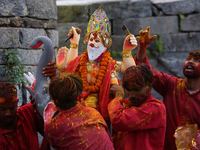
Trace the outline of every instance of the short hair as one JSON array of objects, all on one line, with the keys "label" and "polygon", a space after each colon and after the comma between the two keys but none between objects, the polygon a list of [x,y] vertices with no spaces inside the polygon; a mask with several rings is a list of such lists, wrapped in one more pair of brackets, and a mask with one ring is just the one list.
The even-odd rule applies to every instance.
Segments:
[{"label": "short hair", "polygon": [[12,83],[8,82],[0,82],[0,97],[5,97],[6,102],[9,102],[17,100],[17,90],[16,86]]},{"label": "short hair", "polygon": [[194,50],[190,52],[189,51],[189,55],[193,55],[194,57],[197,56],[195,57],[200,57],[200,50]]},{"label": "short hair", "polygon": [[152,86],[153,78],[153,74],[149,66],[143,63],[140,64],[136,66],[132,66],[126,69],[122,77],[122,85],[125,89],[129,91],[133,90],[136,91],[140,91],[143,87],[148,86],[151,88]]},{"label": "short hair", "polygon": [[49,87],[49,92],[52,98],[53,99],[56,106],[63,109],[69,109],[74,106],[75,106],[77,98],[82,92],[83,90],[83,83],[82,79],[78,76],[74,74],[67,73],[62,75],[54,77],[51,81]]}]

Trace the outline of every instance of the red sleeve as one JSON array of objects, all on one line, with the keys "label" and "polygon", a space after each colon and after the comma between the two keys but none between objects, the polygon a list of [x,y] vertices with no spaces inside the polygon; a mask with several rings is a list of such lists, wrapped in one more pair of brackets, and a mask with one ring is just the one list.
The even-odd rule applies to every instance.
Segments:
[{"label": "red sleeve", "polygon": [[117,131],[127,131],[142,130],[146,130],[160,127],[162,124],[163,119],[160,118],[165,116],[165,109],[164,104],[161,103],[163,102],[148,102],[144,104],[144,103],[139,107],[134,107],[134,106],[128,109],[124,109],[119,100],[123,100],[121,99],[123,98],[117,97],[108,105],[108,109],[112,125],[113,129]]}]

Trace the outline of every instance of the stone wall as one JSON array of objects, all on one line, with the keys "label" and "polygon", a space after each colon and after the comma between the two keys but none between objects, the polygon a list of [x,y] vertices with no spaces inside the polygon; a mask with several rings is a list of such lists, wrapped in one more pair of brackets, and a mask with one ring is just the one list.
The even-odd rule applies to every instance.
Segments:
[{"label": "stone wall", "polygon": [[[158,54],[156,50],[156,41],[158,38],[151,43],[147,48],[153,52],[150,62],[152,63],[153,68],[178,77],[184,77],[182,71],[183,64],[190,50],[200,49],[200,0],[183,0],[161,3],[163,2],[155,2],[148,0],[124,0],[120,2],[115,2],[99,3],[83,6],[58,6],[58,19],[59,43],[59,47],[65,46],[69,47],[70,42],[65,43],[64,41],[67,37],[67,35],[72,25],[73,26],[78,27],[82,29],[81,40],[79,46],[79,53],[81,53],[86,49],[86,45],[83,43],[83,39],[86,32],[88,22],[91,14],[100,6],[104,9],[110,21],[112,29],[112,36],[113,43],[110,49],[111,51],[114,50],[120,52],[122,51],[123,42],[125,38],[125,35],[121,29],[123,24],[124,24],[129,28],[130,32],[136,36],[138,36],[140,30],[145,30],[147,26],[150,26],[150,33],[151,35],[155,34],[160,36],[160,40],[162,41],[163,45],[163,53]],[[137,51],[137,49],[133,51]],[[156,97],[162,98],[158,96]]]},{"label": "stone wall", "polygon": [[[14,50],[18,49],[20,55],[23,61],[24,66],[26,71],[31,71],[34,75],[42,52],[43,47],[36,49],[32,49],[28,46],[35,37],[44,35],[49,37],[52,41],[54,45],[55,51],[56,56],[57,49],[59,44],[58,45],[57,16],[57,9],[55,0],[20,0],[16,1],[6,0],[1,0],[0,3],[0,62],[0,81],[8,81],[8,77],[6,76],[5,71],[1,68],[5,68],[7,59],[6,61],[4,54],[4,49],[10,50]],[[22,101],[22,89],[18,89],[18,96]],[[19,106],[21,104],[20,100]],[[55,55],[54,58],[55,60]]]}]

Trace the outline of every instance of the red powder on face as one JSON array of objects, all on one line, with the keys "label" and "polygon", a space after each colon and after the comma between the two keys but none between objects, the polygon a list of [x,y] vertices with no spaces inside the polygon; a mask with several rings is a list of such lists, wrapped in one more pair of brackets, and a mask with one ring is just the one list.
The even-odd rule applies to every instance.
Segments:
[{"label": "red powder on face", "polygon": [[96,39],[98,35],[96,32],[94,34],[93,32],[94,39]]}]

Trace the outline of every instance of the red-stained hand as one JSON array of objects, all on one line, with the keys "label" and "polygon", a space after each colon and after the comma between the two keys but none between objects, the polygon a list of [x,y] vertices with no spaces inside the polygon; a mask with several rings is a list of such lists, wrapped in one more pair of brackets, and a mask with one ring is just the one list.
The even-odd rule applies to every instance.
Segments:
[{"label": "red-stained hand", "polygon": [[130,34],[125,38],[123,46],[123,52],[130,52],[135,48],[137,47],[137,41],[134,35]]},{"label": "red-stained hand", "polygon": [[45,77],[50,77],[51,78],[56,76],[56,68],[55,61],[51,61],[53,62],[48,63],[46,67],[43,68],[43,72],[41,73],[43,73]]},{"label": "red-stained hand", "polygon": [[125,97],[124,90],[122,87],[117,84],[111,84],[109,94],[110,98],[113,99],[116,97],[123,97],[124,98]]},{"label": "red-stained hand", "polygon": [[137,38],[139,41],[139,48],[145,50],[146,50],[146,49],[148,45],[149,44],[158,36],[156,35],[152,35],[154,36],[150,37],[150,26],[148,26],[145,31],[142,30],[139,32],[140,36],[137,36]]}]

